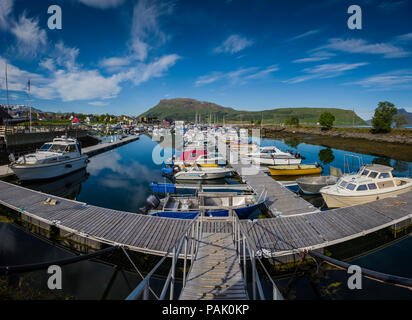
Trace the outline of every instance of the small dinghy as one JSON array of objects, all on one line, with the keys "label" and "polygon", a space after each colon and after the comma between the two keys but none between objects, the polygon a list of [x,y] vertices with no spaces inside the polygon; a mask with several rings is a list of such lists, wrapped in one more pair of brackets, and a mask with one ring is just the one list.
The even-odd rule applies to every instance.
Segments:
[{"label": "small dinghy", "polygon": [[[198,215],[200,211],[199,207],[200,203],[199,197],[187,195],[171,196],[161,199],[154,195],[150,195],[147,200],[145,207],[139,209],[139,212],[143,214],[148,214],[153,216],[183,219],[193,219]],[[232,204],[236,208],[232,210],[237,214],[240,219],[253,219],[255,215],[259,213],[256,209],[264,202],[255,195],[239,195],[233,197]],[[225,207],[229,207],[229,197],[218,197],[208,196],[204,198],[204,206]],[[226,209],[218,209],[214,210],[205,210],[205,216],[214,217],[227,217],[230,212]]]},{"label": "small dinghy", "polygon": [[319,177],[310,177],[300,178],[296,179],[296,182],[303,193],[308,194],[318,194],[320,193],[320,189],[326,186],[336,184],[339,178],[340,177],[332,176],[321,176]]},{"label": "small dinghy", "polygon": [[277,176],[298,175],[320,174],[322,170],[322,167],[318,164],[309,165],[305,164],[301,164],[297,165],[287,165],[269,166],[268,168],[272,176]]},{"label": "small dinghy", "polygon": [[203,180],[220,179],[225,177],[234,170],[230,169],[221,167],[201,167],[197,165],[192,167],[185,167],[181,168],[177,166],[173,168],[163,168],[162,171],[163,174],[169,176],[174,173],[174,179],[179,180]]}]

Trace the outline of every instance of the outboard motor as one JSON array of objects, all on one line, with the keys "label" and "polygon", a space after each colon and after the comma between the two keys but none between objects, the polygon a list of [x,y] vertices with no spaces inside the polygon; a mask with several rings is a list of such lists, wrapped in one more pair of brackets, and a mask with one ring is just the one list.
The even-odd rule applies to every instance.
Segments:
[{"label": "outboard motor", "polygon": [[139,212],[143,214],[147,214],[151,209],[154,209],[158,207],[160,203],[160,199],[155,195],[150,195],[146,200],[146,204],[144,207],[140,208],[139,207]]}]

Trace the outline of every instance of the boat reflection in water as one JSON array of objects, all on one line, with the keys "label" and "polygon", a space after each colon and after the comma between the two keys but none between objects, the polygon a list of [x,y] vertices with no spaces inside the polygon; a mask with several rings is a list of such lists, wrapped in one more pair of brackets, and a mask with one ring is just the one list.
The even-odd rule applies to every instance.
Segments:
[{"label": "boat reflection in water", "polygon": [[21,184],[24,187],[42,192],[48,194],[65,198],[73,200],[76,200],[79,195],[81,191],[81,187],[82,183],[88,179],[89,175],[85,168],[77,171],[63,177],[59,178],[52,179],[39,181],[22,181]]}]

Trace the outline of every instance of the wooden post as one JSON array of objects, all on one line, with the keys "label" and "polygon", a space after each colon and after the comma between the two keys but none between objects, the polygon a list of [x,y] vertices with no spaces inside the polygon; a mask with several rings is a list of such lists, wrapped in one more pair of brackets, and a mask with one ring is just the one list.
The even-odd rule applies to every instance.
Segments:
[{"label": "wooden post", "polygon": [[233,217],[233,198],[231,195],[229,198],[229,217]]},{"label": "wooden post", "polygon": [[[199,197],[200,205],[202,208],[204,205],[204,197],[201,193]],[[200,210],[201,214],[201,218],[203,218],[205,214],[205,209],[203,208]]]}]

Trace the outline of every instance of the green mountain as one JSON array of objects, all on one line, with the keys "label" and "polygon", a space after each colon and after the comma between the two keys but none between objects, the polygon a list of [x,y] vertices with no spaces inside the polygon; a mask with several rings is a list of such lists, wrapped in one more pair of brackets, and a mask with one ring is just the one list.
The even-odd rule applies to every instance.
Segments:
[{"label": "green mountain", "polygon": [[298,116],[301,124],[316,124],[321,113],[325,111],[328,111],[335,115],[335,125],[362,125],[367,123],[351,110],[347,110],[336,108],[283,108],[260,111],[243,111],[221,106],[213,103],[186,98],[176,98],[174,99],[162,99],[157,105],[140,115],[140,117],[157,117],[160,119],[168,118],[174,120],[195,121],[196,115],[200,115],[202,122],[208,122],[210,117],[212,121],[222,123],[224,118],[226,123],[235,122],[233,123],[248,122],[262,120],[264,124],[277,124],[284,123],[285,120],[292,115]]}]

